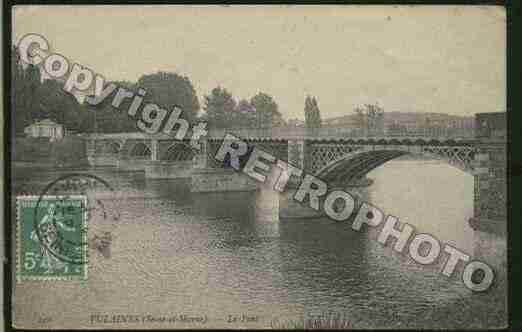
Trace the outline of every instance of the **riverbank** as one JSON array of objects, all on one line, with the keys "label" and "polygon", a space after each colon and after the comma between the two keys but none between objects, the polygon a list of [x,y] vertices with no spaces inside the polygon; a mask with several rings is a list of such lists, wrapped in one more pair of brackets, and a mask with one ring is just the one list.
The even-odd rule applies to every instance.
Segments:
[{"label": "riverbank", "polygon": [[59,141],[52,142],[47,138],[18,137],[13,140],[12,147],[12,151],[11,158],[13,163],[11,168],[22,167],[29,165],[36,168],[41,167],[55,167],[59,168],[68,167],[86,167],[89,165],[86,151],[86,143],[82,138],[74,136],[68,136]]}]

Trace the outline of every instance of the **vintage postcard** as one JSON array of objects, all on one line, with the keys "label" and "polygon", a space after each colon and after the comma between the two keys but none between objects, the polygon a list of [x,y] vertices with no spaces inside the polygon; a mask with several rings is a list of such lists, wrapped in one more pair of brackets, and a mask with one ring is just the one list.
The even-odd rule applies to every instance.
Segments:
[{"label": "vintage postcard", "polygon": [[9,42],[10,106],[6,113],[10,121],[8,258],[10,270],[10,325],[18,329],[470,329],[504,328],[508,325],[507,222],[506,10],[500,6],[340,6],[36,5],[8,6],[11,34]]}]

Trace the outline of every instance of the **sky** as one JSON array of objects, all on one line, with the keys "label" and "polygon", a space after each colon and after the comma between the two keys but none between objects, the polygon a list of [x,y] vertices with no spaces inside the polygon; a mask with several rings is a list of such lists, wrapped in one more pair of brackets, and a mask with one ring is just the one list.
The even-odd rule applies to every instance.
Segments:
[{"label": "sky", "polygon": [[170,71],[187,76],[192,81],[202,105],[204,96],[218,85],[226,88],[237,98],[249,98],[261,91],[273,95],[284,118],[304,118],[304,100],[307,95],[316,96],[323,119],[351,114],[357,105],[377,102],[385,111],[436,112],[467,116],[482,112],[506,111],[506,33],[505,12],[502,7],[484,6],[162,6],[151,6],[16,6],[13,12],[13,44],[27,33],[39,33],[48,40],[52,51],[62,54],[70,60],[86,66],[110,80],[136,81],[141,75],[162,71]]}]

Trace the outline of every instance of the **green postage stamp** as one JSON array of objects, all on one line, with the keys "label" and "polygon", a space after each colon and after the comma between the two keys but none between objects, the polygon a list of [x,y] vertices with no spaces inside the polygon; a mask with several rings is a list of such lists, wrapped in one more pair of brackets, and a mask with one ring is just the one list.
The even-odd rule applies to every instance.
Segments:
[{"label": "green postage stamp", "polygon": [[78,279],[83,280],[87,278],[87,258],[88,254],[87,237],[87,220],[86,197],[82,195],[72,195],[68,196],[17,196],[17,274],[16,278],[18,282],[25,280],[65,280]]}]

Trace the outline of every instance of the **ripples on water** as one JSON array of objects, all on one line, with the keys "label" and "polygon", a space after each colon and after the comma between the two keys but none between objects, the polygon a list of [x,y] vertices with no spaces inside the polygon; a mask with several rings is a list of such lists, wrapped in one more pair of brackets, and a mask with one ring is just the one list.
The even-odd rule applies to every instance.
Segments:
[{"label": "ripples on water", "polygon": [[[248,313],[261,317],[258,327],[270,327],[270,320],[276,317],[299,320],[305,314],[332,312],[346,313],[355,327],[441,327],[445,322],[433,321],[439,308],[452,304],[456,299],[468,299],[470,294],[459,281],[446,279],[434,269],[422,267],[378,244],[371,234],[352,232],[347,224],[333,222],[325,218],[298,220],[278,220],[278,195],[267,187],[255,193],[224,193],[190,194],[187,185],[178,181],[148,181],[132,185],[134,191],[144,193],[143,197],[126,198],[121,205],[122,217],[110,232],[114,233],[111,260],[98,260],[91,266],[90,277],[97,280],[97,289],[87,296],[102,303],[106,312],[129,312],[128,303],[136,303],[131,312],[163,312],[206,313],[212,321],[209,326],[228,327],[225,318],[230,314]],[[430,232],[445,242],[452,242],[462,249],[469,250],[473,234],[466,221],[472,214],[473,180],[471,176],[439,163],[423,161],[392,161],[368,175],[376,180],[365,196],[388,214],[392,213],[415,226],[418,232]],[[450,315],[442,317],[450,327],[459,326],[469,327],[469,322]],[[123,285],[133,291],[121,292],[114,283]],[[468,311],[463,317],[473,316]]]}]

